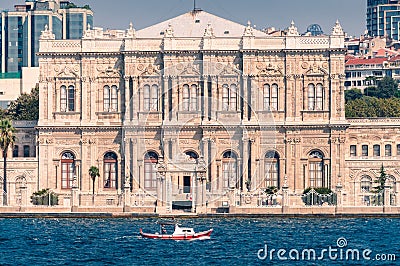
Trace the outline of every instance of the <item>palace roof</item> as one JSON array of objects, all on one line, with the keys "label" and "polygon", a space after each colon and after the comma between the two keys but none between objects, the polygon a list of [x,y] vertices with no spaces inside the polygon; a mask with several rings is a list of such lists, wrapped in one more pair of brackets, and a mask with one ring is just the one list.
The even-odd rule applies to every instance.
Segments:
[{"label": "palace roof", "polygon": [[[173,35],[176,37],[203,37],[207,28],[211,27],[215,37],[239,37],[243,36],[246,26],[217,16],[201,10],[195,10],[154,25],[137,31],[136,36],[140,38],[163,38],[166,31],[169,27],[173,29]],[[267,33],[254,29],[252,29],[254,36],[259,37],[265,37]]]}]

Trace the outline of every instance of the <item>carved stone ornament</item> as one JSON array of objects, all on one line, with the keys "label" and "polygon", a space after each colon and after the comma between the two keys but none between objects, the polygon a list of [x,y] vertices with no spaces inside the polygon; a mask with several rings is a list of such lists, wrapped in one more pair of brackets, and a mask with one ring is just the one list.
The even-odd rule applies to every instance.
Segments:
[{"label": "carved stone ornament", "polygon": [[338,20],[337,20],[334,27],[333,27],[331,35],[336,36],[340,36],[344,35],[343,29],[342,28]]},{"label": "carved stone ornament", "polygon": [[243,36],[248,37],[250,37],[254,36],[253,28],[251,26],[251,22],[249,21],[248,20],[247,25],[245,28]]},{"label": "carved stone ornament", "polygon": [[135,29],[133,27],[133,23],[131,22],[130,21],[129,28],[126,33],[126,37],[129,38],[134,38],[135,36]]},{"label": "carved stone ornament", "polygon": [[292,19],[291,25],[288,29],[287,36],[299,36],[299,34],[296,26],[295,25],[294,21]]},{"label": "carved stone ornament", "polygon": [[46,40],[55,40],[55,33],[54,35],[50,29],[49,31],[49,28],[47,24],[46,23],[44,31],[41,31],[41,34],[40,39],[44,40],[48,39]]},{"label": "carved stone ornament", "polygon": [[171,24],[169,24],[167,30],[166,28],[164,36],[169,38],[174,37],[174,30]]},{"label": "carved stone ornament", "polygon": [[211,23],[208,23],[204,33],[204,37],[214,37],[214,33],[213,28],[211,25]]}]

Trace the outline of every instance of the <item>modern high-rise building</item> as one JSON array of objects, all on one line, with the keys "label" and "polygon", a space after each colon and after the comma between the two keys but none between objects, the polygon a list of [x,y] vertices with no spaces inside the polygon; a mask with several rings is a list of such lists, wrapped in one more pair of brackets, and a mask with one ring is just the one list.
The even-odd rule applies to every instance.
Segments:
[{"label": "modern high-rise building", "polygon": [[54,33],[56,39],[80,39],[88,24],[93,26],[93,12],[88,5],[80,7],[69,1],[51,0],[26,0],[24,4],[15,5],[14,11],[2,10],[1,13],[0,29],[1,37],[1,73],[6,73],[12,76],[20,76],[22,72],[22,67],[38,67],[38,60],[36,54],[39,50],[39,37],[46,27]]},{"label": "modern high-rise building", "polygon": [[400,25],[400,0],[367,0],[367,16],[366,20],[368,33],[371,36],[382,36],[387,37],[394,40],[399,40]]}]

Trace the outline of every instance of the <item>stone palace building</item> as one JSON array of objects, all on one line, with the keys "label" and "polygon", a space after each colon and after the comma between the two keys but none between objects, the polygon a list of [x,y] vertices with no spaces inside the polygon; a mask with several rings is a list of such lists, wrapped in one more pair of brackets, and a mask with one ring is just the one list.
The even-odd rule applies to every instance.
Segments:
[{"label": "stone palace building", "polygon": [[[56,40],[47,28],[42,32],[39,55],[40,73],[40,116],[37,124],[16,122],[18,140],[8,164],[7,197],[9,206],[30,206],[30,194],[47,187],[59,195],[59,205],[77,210],[92,206],[137,211],[168,212],[174,209],[188,209],[198,212],[212,211],[223,207],[261,209],[270,198],[264,190],[276,186],[277,195],[273,204],[288,206],[304,206],[301,196],[306,188],[330,188],[337,196],[339,206],[366,206],[371,204],[372,191],[382,164],[389,177],[385,189],[390,192],[390,205],[398,205],[400,144],[400,119],[345,119],[344,97],[345,65],[344,33],[338,21],[329,35],[301,36],[293,22],[282,36],[271,36],[248,25],[241,25],[200,10],[195,10],[141,30],[135,30],[132,23],[127,31],[88,28],[81,40]],[[99,167],[100,175],[93,183],[88,171],[91,166]]]}]

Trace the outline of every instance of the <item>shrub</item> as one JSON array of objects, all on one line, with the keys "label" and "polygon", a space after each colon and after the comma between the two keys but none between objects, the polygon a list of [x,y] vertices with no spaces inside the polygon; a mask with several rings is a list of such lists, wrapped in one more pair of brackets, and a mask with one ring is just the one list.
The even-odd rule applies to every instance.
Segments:
[{"label": "shrub", "polygon": [[51,206],[58,205],[58,195],[51,191],[47,188],[48,189],[43,189],[39,191],[33,193],[33,194],[31,197],[31,201],[33,205],[44,205]]}]

